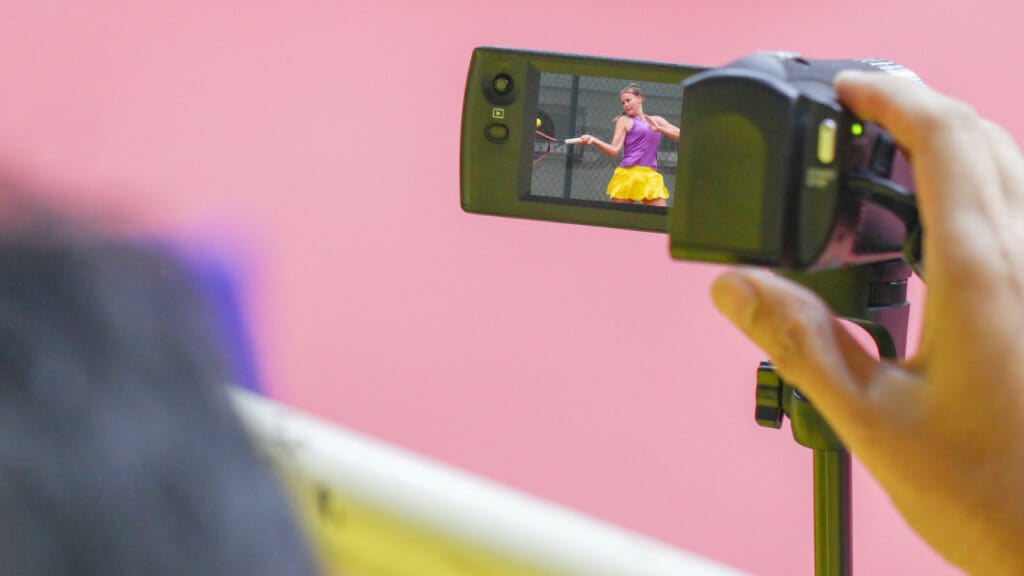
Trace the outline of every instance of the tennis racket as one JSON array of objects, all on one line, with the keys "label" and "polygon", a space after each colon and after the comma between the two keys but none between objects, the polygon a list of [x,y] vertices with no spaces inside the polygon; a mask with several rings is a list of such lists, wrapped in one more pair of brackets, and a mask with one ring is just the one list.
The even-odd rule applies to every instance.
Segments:
[{"label": "tennis racket", "polygon": [[567,145],[579,144],[582,139],[578,137],[560,140],[549,135],[537,129],[535,139],[534,158],[533,165],[537,164],[551,155],[553,151],[562,146]]}]

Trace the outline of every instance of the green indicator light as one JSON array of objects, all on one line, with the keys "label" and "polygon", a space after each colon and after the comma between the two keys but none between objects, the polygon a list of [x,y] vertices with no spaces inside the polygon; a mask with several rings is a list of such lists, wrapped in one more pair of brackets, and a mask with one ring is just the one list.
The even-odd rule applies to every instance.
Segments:
[{"label": "green indicator light", "polygon": [[851,131],[854,136],[858,136],[862,135],[864,131],[863,129],[863,125],[859,123],[854,123],[851,127]]}]

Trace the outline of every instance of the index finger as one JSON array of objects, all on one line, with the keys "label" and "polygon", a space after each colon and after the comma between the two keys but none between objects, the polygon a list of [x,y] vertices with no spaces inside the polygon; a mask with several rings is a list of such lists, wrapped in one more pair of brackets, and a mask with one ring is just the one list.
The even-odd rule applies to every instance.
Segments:
[{"label": "index finger", "polygon": [[945,247],[976,235],[972,233],[994,214],[1004,213],[1001,178],[990,138],[982,120],[970,106],[910,80],[885,73],[844,72],[837,77],[835,87],[841,102],[864,120],[875,122],[887,129],[911,159],[921,217],[931,239]]}]

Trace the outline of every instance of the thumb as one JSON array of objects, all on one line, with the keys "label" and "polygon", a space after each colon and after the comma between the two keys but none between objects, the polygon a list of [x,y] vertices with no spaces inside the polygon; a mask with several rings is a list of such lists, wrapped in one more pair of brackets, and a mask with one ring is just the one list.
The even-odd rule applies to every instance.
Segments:
[{"label": "thumb", "polygon": [[761,270],[735,270],[722,275],[712,286],[712,298],[717,308],[771,358],[779,374],[810,400],[841,435],[843,430],[862,420],[865,402],[862,394],[880,363],[862,348],[817,295],[796,283]]}]

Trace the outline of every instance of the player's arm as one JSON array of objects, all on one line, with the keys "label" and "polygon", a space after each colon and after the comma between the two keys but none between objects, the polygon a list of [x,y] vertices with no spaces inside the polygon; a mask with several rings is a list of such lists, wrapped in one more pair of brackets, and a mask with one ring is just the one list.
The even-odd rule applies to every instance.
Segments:
[{"label": "player's arm", "polygon": [[616,121],[612,140],[611,144],[588,134],[581,136],[581,144],[594,146],[610,157],[616,157],[622,150],[624,143],[627,130],[631,121],[629,117],[622,115]]},{"label": "player's arm", "polygon": [[648,116],[646,117],[651,128],[653,130],[678,141],[680,137],[680,128],[667,121],[664,117],[658,116]]}]

